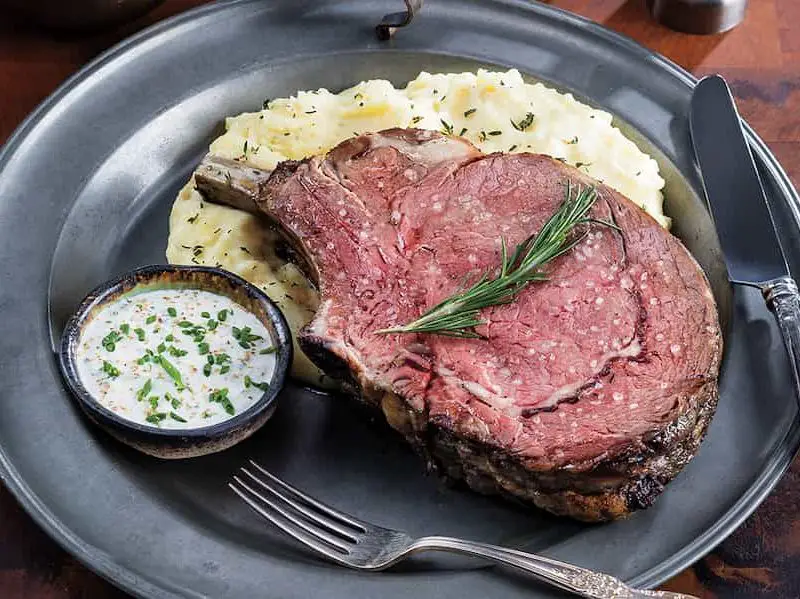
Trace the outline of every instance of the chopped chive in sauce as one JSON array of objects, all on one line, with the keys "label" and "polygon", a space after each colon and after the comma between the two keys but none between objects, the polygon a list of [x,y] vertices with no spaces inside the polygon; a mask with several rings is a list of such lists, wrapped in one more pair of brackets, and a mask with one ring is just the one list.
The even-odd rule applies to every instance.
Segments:
[{"label": "chopped chive in sauce", "polygon": [[185,388],[180,372],[177,369],[165,356],[157,356],[154,361],[162,367],[174,382],[176,387],[179,391]]},{"label": "chopped chive in sauce", "polygon": [[246,375],[244,378],[244,386],[246,389],[251,387],[251,386],[259,389],[262,391],[267,391],[269,388],[269,382],[256,382],[252,380],[250,376]]},{"label": "chopped chive in sauce", "polygon": [[158,425],[167,417],[167,413],[151,413],[144,419],[149,423]]},{"label": "chopped chive in sauce", "polygon": [[213,391],[209,396],[209,401],[220,404],[227,413],[231,415],[235,414],[235,409],[228,396],[229,388],[221,388]]},{"label": "chopped chive in sauce", "polygon": [[477,108],[470,108],[463,113],[464,117],[467,118],[473,114],[477,111]]},{"label": "chopped chive in sauce", "polygon": [[178,409],[182,403],[181,400],[173,396],[169,393],[165,393],[165,400],[170,403],[173,409]]},{"label": "chopped chive in sauce", "polygon": [[259,355],[266,355],[274,353],[277,351],[277,347],[273,346],[259,351]]},{"label": "chopped chive in sauce", "polygon": [[148,379],[141,388],[137,391],[136,396],[137,401],[143,401],[150,393],[152,389],[152,380]]},{"label": "chopped chive in sauce", "polygon": [[169,307],[167,310],[169,316],[172,317],[176,317],[177,315],[177,310],[173,307]]},{"label": "chopped chive in sauce", "polygon": [[203,355],[208,354],[209,350],[209,344],[205,342],[203,342],[198,344],[198,350],[201,355]]},{"label": "chopped chive in sauce", "polygon": [[145,321],[148,325],[153,323],[156,322],[157,318],[155,315],[151,315]]},{"label": "chopped chive in sauce", "polygon": [[222,310],[217,313],[217,318],[220,322],[224,322],[226,321],[229,310],[225,309]]},{"label": "chopped chive in sauce", "polygon": [[116,348],[116,343],[122,339],[121,335],[115,330],[113,330],[102,339],[101,343],[105,350],[109,352],[114,352]]},{"label": "chopped chive in sauce", "polygon": [[148,401],[152,409],[157,409],[159,402],[160,398],[157,396],[151,396]]},{"label": "chopped chive in sauce", "polygon": [[139,341],[144,341],[145,339],[145,331],[141,328],[137,328],[133,330]]},{"label": "chopped chive in sauce", "polygon": [[159,353],[163,353],[165,352],[167,348],[166,344],[162,342],[157,347],[158,354]]},{"label": "chopped chive in sauce", "polygon": [[102,369],[104,373],[113,378],[117,378],[120,374],[120,370],[109,362],[104,360],[103,363]]},{"label": "chopped chive in sauce", "polygon": [[206,311],[202,311],[204,312],[201,312],[201,317],[206,319],[210,318],[210,313]]},{"label": "chopped chive in sauce", "polygon": [[208,377],[211,375],[212,369],[211,365],[209,364],[205,364],[203,368],[203,372],[204,376]]},{"label": "chopped chive in sauce", "polygon": [[216,329],[218,325],[218,322],[214,320],[208,320],[207,324],[207,328],[212,331]]},{"label": "chopped chive in sauce", "polygon": [[174,337],[172,334],[168,334],[165,338],[165,341],[168,342],[172,342],[174,341]]},{"label": "chopped chive in sauce", "polygon": [[130,325],[126,323],[122,323],[120,326],[120,330],[124,335],[128,335],[130,331]]},{"label": "chopped chive in sauce", "polygon": [[192,327],[194,326],[193,323],[189,322],[190,321],[182,320],[184,321],[180,321],[178,324],[179,327],[184,328]]},{"label": "chopped chive in sauce", "polygon": [[187,422],[187,420],[177,414],[173,411],[169,412],[169,417],[174,420],[178,422],[185,423]]}]

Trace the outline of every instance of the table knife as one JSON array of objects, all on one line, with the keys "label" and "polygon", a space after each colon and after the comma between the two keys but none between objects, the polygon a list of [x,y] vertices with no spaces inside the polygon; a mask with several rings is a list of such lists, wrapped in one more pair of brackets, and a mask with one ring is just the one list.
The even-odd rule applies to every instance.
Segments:
[{"label": "table knife", "polygon": [[800,304],[797,286],[789,271],[787,263],[748,143],[745,138],[741,121],[728,85],[722,77],[715,75],[701,79],[693,92],[690,109],[690,131],[696,158],[701,172],[706,195],[718,235],[731,283],[756,287],[761,290],[767,305],[776,317],[791,363],[797,391],[800,387]]}]

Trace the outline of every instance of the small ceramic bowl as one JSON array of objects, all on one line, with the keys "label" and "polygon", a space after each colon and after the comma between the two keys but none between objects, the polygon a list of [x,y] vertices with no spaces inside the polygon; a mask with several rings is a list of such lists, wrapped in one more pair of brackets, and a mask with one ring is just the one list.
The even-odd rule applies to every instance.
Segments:
[{"label": "small ceramic bowl", "polygon": [[[149,455],[167,459],[188,458],[221,451],[247,438],[265,424],[275,409],[276,397],[283,386],[292,361],[293,349],[290,329],[281,311],[263,292],[243,279],[222,269],[190,266],[147,266],[105,283],[94,290],[83,300],[77,311],[69,321],[63,334],[59,355],[60,366],[65,380],[80,406],[89,418],[117,439]],[[260,320],[271,334],[273,346],[277,348],[275,368],[267,390],[250,408],[226,420],[206,427],[183,429],[161,429],[137,423],[122,417],[100,404],[86,389],[78,374],[76,354],[83,328],[104,305],[129,294],[158,289],[200,289],[229,297]]]}]

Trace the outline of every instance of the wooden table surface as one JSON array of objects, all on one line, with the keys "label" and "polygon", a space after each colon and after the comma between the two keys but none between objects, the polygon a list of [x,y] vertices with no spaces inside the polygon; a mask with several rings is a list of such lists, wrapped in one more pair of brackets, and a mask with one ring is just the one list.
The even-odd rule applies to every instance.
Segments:
[{"label": "wooden table surface", "polygon": [[[697,75],[720,71],[731,83],[743,115],[776,154],[797,186],[800,182],[800,0],[751,0],[745,22],[730,33],[712,36],[692,36],[676,33],[655,24],[646,13],[644,0],[553,0],[551,4],[583,14],[660,52]],[[691,593],[704,599],[729,598],[796,599],[800,594],[800,458],[766,501],[732,536],[708,556],[667,583],[663,588]],[[18,21],[0,17],[0,144],[5,140],[24,117],[66,78],[110,45],[161,19],[200,4],[203,0],[170,0],[145,18],[110,32],[86,36],[54,36]],[[109,599],[127,596],[83,567],[48,538],[21,509],[7,490],[0,484],[0,598],[9,599]]]}]

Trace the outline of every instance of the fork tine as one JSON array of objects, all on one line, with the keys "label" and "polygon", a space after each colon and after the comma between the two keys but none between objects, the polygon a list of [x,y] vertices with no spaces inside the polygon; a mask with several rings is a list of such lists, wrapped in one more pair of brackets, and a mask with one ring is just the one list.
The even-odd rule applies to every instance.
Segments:
[{"label": "fork tine", "polygon": [[292,496],[313,507],[325,514],[343,523],[351,526],[355,528],[360,532],[367,532],[367,528],[363,522],[349,515],[323,503],[307,495],[296,488],[276,477],[253,460],[249,460],[250,464],[276,485],[287,492]]},{"label": "fork tine", "polygon": [[[233,483],[227,485],[255,511],[286,533],[301,542],[322,554],[341,563],[346,563],[344,557],[348,552],[348,548],[341,541],[294,518],[265,498],[242,481],[234,475],[234,481],[248,492],[246,492]],[[254,500],[250,495],[257,497],[260,502]]]},{"label": "fork tine", "polygon": [[358,537],[352,528],[343,526],[331,520],[331,518],[321,514],[313,509],[296,501],[285,493],[282,493],[258,477],[243,466],[240,470],[247,476],[281,501],[287,504],[307,519],[316,524],[330,531],[339,535],[352,542],[358,542]]}]

